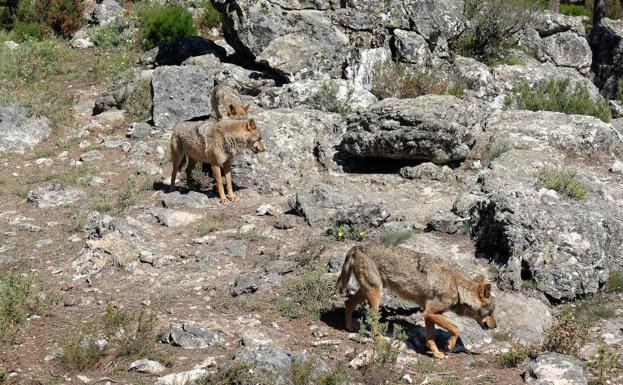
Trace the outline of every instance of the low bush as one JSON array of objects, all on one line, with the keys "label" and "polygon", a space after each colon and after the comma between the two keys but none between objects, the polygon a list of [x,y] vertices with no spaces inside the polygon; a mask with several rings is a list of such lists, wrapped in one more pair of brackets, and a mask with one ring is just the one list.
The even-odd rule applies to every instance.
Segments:
[{"label": "low bush", "polygon": [[418,72],[412,71],[406,64],[388,59],[387,60],[378,62],[373,66],[372,75],[372,83],[371,92],[380,99],[391,98],[412,98],[426,94],[446,94],[459,95],[463,93],[463,89],[460,84],[451,82],[440,78],[431,72]]},{"label": "low bush", "polygon": [[553,325],[548,331],[544,342],[542,346],[544,350],[554,352],[576,356],[586,340],[588,336],[588,328],[587,323],[581,321],[576,318],[572,311],[567,309],[558,316]]},{"label": "low bush", "polygon": [[588,16],[590,15],[590,11],[588,10],[586,6],[579,4],[568,4],[562,3],[564,4],[560,4],[560,10],[563,14],[571,16]]},{"label": "low bush", "polygon": [[588,189],[577,177],[575,172],[568,170],[561,170],[548,166],[544,166],[537,174],[537,180],[538,184],[548,189],[555,190],[564,196],[578,200],[584,199],[588,193]]},{"label": "low bush", "polygon": [[[623,3],[620,2],[620,0],[606,0],[606,17],[613,19],[619,19],[623,18]],[[594,6],[594,0],[585,0],[584,2],[586,10],[587,10],[590,21],[592,23],[593,14]],[[562,11],[562,4],[561,9]]]},{"label": "low bush", "polygon": [[163,5],[151,4],[139,8],[137,11],[139,20],[141,25],[141,31],[145,48],[150,49],[160,45],[177,39],[183,37],[196,35],[196,31],[191,13],[185,7],[178,5]]},{"label": "low bush", "polygon": [[34,4],[33,17],[37,22],[44,23],[61,36],[68,38],[82,26],[82,15],[84,11],[84,3],[80,0],[36,0]]},{"label": "low bush", "polygon": [[623,271],[615,270],[616,271],[611,271],[606,285],[606,291],[609,292],[623,293]]},{"label": "low bush", "polygon": [[415,234],[410,230],[400,230],[396,231],[391,231],[384,233],[380,236],[380,241],[384,244],[390,246],[397,246],[405,242],[411,238]]},{"label": "low bush", "polygon": [[51,31],[49,27],[44,24],[40,23],[29,23],[17,22],[13,27],[11,31],[16,41],[23,42],[29,40],[34,40],[39,41],[43,40],[48,37]]},{"label": "low bush", "polygon": [[532,88],[527,85],[520,86],[516,93],[506,98],[505,103],[507,107],[511,107],[534,111],[547,111],[562,112],[566,114],[573,115],[571,114],[594,116],[605,122],[609,122],[611,117],[610,110],[608,102],[604,100],[596,101],[592,99],[586,86],[580,85],[571,86],[569,79],[552,79],[545,83]]},{"label": "low bush", "polygon": [[121,28],[115,23],[111,22],[104,25],[100,26],[94,28],[89,31],[89,36],[94,45],[101,48],[106,49],[113,47],[118,46],[124,42],[124,40],[121,34]]},{"label": "low bush", "polygon": [[285,291],[278,301],[278,308],[282,315],[292,319],[300,318],[307,315],[318,319],[322,313],[332,308],[331,299],[335,291],[335,279],[331,275],[327,274],[325,269],[321,264],[316,264],[301,270],[296,278],[288,281],[285,286]]},{"label": "low bush", "polygon": [[129,93],[127,98],[123,105],[128,117],[133,121],[145,121],[151,118],[152,108],[153,102],[151,88],[151,82],[147,80],[141,80],[136,85],[133,91]]}]

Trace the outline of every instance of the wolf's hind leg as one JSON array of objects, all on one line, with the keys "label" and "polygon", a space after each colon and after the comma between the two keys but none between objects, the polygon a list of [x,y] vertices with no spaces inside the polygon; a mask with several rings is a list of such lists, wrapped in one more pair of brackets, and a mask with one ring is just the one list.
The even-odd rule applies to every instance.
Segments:
[{"label": "wolf's hind leg", "polygon": [[361,288],[351,297],[345,301],[345,306],[346,328],[347,330],[353,332],[353,325],[352,316],[355,309],[358,305],[366,300],[366,296]]}]

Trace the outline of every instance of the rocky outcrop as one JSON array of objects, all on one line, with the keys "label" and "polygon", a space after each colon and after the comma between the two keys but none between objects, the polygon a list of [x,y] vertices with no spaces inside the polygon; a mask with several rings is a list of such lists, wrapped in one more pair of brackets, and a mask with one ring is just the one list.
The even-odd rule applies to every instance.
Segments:
[{"label": "rocky outcrop", "polygon": [[196,66],[165,66],[157,68],[154,72],[152,81],[153,97],[153,111],[152,115],[153,121],[156,126],[169,129],[179,122],[202,116],[208,116],[211,112],[211,96],[214,82],[202,67]]},{"label": "rocky outcrop", "polygon": [[51,134],[52,130],[49,120],[47,118],[33,114],[26,106],[14,106],[0,107],[0,153],[9,152],[15,152],[22,153],[26,150],[32,148]]},{"label": "rocky outcrop", "polygon": [[577,358],[561,354],[548,352],[540,354],[536,359],[530,362],[529,369],[524,375],[524,379],[535,385],[549,385],[554,384],[577,385],[584,385],[588,384],[585,367],[583,363]]},{"label": "rocky outcrop", "polygon": [[464,160],[475,141],[476,136],[482,131],[482,123],[488,112],[487,108],[479,102],[463,100],[452,96],[427,95],[412,99],[386,99],[372,105],[366,111],[349,116],[347,130],[342,142],[342,149],[355,157],[404,160],[419,160],[442,164]]},{"label": "rocky outcrop", "polygon": [[124,10],[119,3],[114,0],[99,0],[95,6],[90,16],[90,22],[97,25],[102,25],[117,21],[117,20],[123,12]]},{"label": "rocky outcrop", "polygon": [[610,99],[618,99],[620,94],[619,80],[623,74],[623,20],[615,20],[604,18],[601,26],[594,27],[589,38],[591,47],[594,53],[593,71],[595,74],[595,83],[602,91],[604,95]]}]

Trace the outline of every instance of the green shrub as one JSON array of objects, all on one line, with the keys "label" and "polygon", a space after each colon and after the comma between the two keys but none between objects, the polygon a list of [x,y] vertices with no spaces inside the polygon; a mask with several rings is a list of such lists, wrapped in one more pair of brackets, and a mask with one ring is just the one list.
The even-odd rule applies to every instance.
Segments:
[{"label": "green shrub", "polygon": [[0,271],[0,340],[8,326],[24,322],[30,313],[36,306],[37,301],[32,286],[32,278],[13,271]]},{"label": "green shrub", "polygon": [[538,184],[548,189],[554,190],[556,191],[564,196],[578,200],[584,199],[588,192],[587,188],[577,177],[575,172],[568,170],[561,170],[548,166],[544,166],[537,174],[537,178]]},{"label": "green shrub", "polygon": [[600,346],[597,351],[597,355],[589,361],[588,366],[590,372],[593,378],[589,382],[590,385],[603,385],[612,384],[611,379],[617,378],[620,374],[623,367],[623,354],[616,352],[609,351],[605,346]]},{"label": "green shrub", "polygon": [[183,37],[196,35],[196,31],[191,14],[186,8],[178,5],[160,5],[152,4],[138,9],[138,15],[141,25],[142,34],[145,48],[150,49],[160,45],[177,39]]},{"label": "green shrub", "polygon": [[578,4],[566,4],[562,3],[564,4],[560,4],[560,9],[563,14],[571,16],[589,16],[590,13],[586,6]]},{"label": "green shrub", "polygon": [[[613,19],[619,19],[623,18],[623,4],[618,0],[606,0],[606,17]],[[584,3],[587,10],[590,21],[592,24],[594,5],[594,0],[585,0]]]},{"label": "green shrub", "polygon": [[200,385],[265,385],[274,384],[276,381],[276,377],[274,374],[265,372],[258,369],[245,362],[234,362],[233,364],[225,369],[209,374],[196,382]]},{"label": "green shrub", "polygon": [[123,39],[121,35],[121,28],[115,23],[111,22],[104,25],[100,26],[94,28],[89,31],[89,36],[94,44],[95,46],[106,49],[117,46],[123,43]]},{"label": "green shrub", "polygon": [[151,117],[153,101],[152,102],[151,82],[147,80],[142,80],[137,83],[135,88],[128,96],[123,105],[128,117],[133,121],[146,121]]},{"label": "green shrub", "polygon": [[536,345],[530,346],[526,346],[519,344],[513,346],[506,352],[496,355],[495,360],[496,365],[501,368],[515,368],[527,358],[534,358],[539,353],[540,347]]},{"label": "green shrub", "polygon": [[359,241],[363,240],[368,236],[364,228],[360,226],[350,225],[345,224],[332,229],[328,229],[329,235],[333,236],[337,240],[343,241],[347,239]]},{"label": "green shrub", "polygon": [[413,231],[409,230],[399,230],[397,231],[390,231],[385,233],[380,236],[380,241],[384,244],[390,246],[397,246],[405,242],[410,239],[414,235]]},{"label": "green shrub", "polygon": [[331,275],[327,274],[324,268],[319,264],[305,268],[301,271],[296,279],[292,279],[287,282],[285,286],[285,291],[278,301],[278,310],[285,316],[292,319],[296,319],[308,315],[315,318],[319,318],[321,314],[328,310],[332,307],[331,299],[335,290],[335,280]]},{"label": "green shrub", "polygon": [[219,12],[215,9],[210,1],[207,0],[202,3],[203,12],[199,20],[199,27],[203,29],[207,28],[220,27],[221,23],[221,16]]},{"label": "green shrub", "polygon": [[465,16],[469,21],[468,26],[460,31],[460,33],[450,39],[449,43],[453,51],[459,52],[464,56],[472,57],[486,63],[503,56],[504,52],[516,42],[516,34],[531,20],[533,12],[541,7],[539,2],[534,0],[467,0],[465,6]]},{"label": "green shrub", "polygon": [[542,346],[544,350],[554,352],[576,356],[589,335],[587,323],[577,319],[571,310],[565,309],[556,319],[553,325],[548,331]]},{"label": "green shrub", "polygon": [[50,27],[55,32],[64,37],[69,37],[82,26],[82,14],[84,11],[84,3],[80,0],[36,0],[34,6],[35,21],[43,23]]},{"label": "green shrub", "polygon": [[561,112],[571,115],[573,114],[595,116],[605,122],[609,122],[611,117],[610,110],[608,102],[604,100],[596,101],[592,99],[586,86],[578,84],[572,87],[570,83],[570,78],[557,80],[553,79],[545,83],[532,88],[526,85],[519,87],[518,92],[511,96],[508,96],[505,102],[507,107],[512,107],[534,111],[548,111]]},{"label": "green shrub", "polygon": [[45,24],[39,23],[28,23],[18,22],[13,26],[12,33],[17,41],[23,42],[31,39],[35,40],[40,41],[44,39],[49,36],[50,30]]},{"label": "green shrub", "polygon": [[459,95],[463,93],[463,89],[461,85],[447,81],[436,76],[431,72],[417,72],[410,70],[407,65],[387,58],[387,60],[377,62],[373,67],[372,74],[372,83],[371,92],[380,99],[391,98],[412,98],[426,94],[446,94]]}]

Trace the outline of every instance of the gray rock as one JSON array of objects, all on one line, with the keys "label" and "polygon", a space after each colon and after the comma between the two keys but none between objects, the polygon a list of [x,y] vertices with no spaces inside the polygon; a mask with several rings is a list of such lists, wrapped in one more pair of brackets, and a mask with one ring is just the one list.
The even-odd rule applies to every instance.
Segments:
[{"label": "gray rock", "polygon": [[122,109],[129,95],[133,93],[136,89],[136,85],[133,81],[120,86],[116,89],[111,91],[104,92],[95,102],[93,110],[93,114],[96,115],[112,109]]},{"label": "gray rock", "polygon": [[202,247],[197,251],[196,256],[199,261],[210,263],[216,262],[217,263],[228,261],[232,258],[243,258],[246,256],[247,248],[246,244],[240,241],[233,240],[227,241],[218,242],[214,247]]},{"label": "gray rock", "polygon": [[451,168],[444,166],[438,166],[430,162],[426,162],[419,165],[411,167],[409,166],[401,168],[399,171],[400,176],[406,179],[418,179],[442,181],[446,182],[455,180],[457,178]]},{"label": "gray rock", "polygon": [[259,369],[277,373],[286,373],[293,361],[305,361],[309,359],[305,353],[295,352],[287,348],[269,343],[264,344],[256,344],[246,345],[234,353],[235,360],[245,361],[251,365]]},{"label": "gray rock", "polygon": [[92,150],[87,152],[80,155],[80,161],[85,162],[90,162],[104,158],[103,157],[103,156],[99,150]]},{"label": "gray rock", "polygon": [[258,1],[243,0],[229,1],[220,0],[215,2],[215,6],[223,16],[223,33],[228,43],[240,54],[257,62],[268,66],[290,80],[308,76],[321,72],[338,75],[348,42],[348,37],[338,28],[320,11],[306,9],[302,10],[288,11],[269,1],[264,0]]},{"label": "gray rock", "polygon": [[32,148],[51,134],[52,130],[48,119],[31,113],[27,107],[21,106],[9,106],[5,107],[0,107],[0,154],[6,152],[15,152],[22,153],[26,150]]},{"label": "gray rock", "polygon": [[571,299],[581,295],[596,293],[609,275],[609,266],[621,266],[623,260],[620,247],[623,234],[623,218],[610,200],[601,197],[587,179],[581,178],[584,183],[588,183],[589,194],[581,201],[563,197],[549,190],[541,189],[536,182],[536,173],[545,165],[556,167],[562,164],[562,155],[550,148],[539,151],[533,150],[510,150],[494,160],[488,169],[483,172],[478,180],[480,199],[464,199],[463,203],[455,204],[457,215],[461,215],[459,207],[470,207],[468,211],[471,236],[476,242],[476,247],[503,256],[499,279],[503,286],[520,290],[523,280],[534,280],[537,289],[553,300]]},{"label": "gray rock", "polygon": [[337,211],[333,218],[335,225],[340,226],[345,225],[364,228],[375,228],[381,226],[391,215],[388,207],[382,203],[373,203],[367,202],[362,204],[356,205],[346,209],[342,209]]},{"label": "gray rock", "polygon": [[263,267],[267,273],[274,273],[282,275],[292,272],[299,264],[293,261],[281,260],[274,260],[269,262]]},{"label": "gray rock", "polygon": [[623,73],[623,63],[620,58],[623,51],[623,21],[604,18],[601,25],[593,29],[589,38],[591,47],[595,54],[594,58],[595,78],[595,83],[608,99],[619,99],[619,89],[618,80]]},{"label": "gray rock", "polygon": [[300,192],[290,199],[289,204],[292,209],[305,218],[306,222],[311,225],[317,225],[326,222],[331,219],[339,207],[346,207],[352,205],[352,198],[335,190],[328,186],[319,184],[312,187],[310,193]]},{"label": "gray rock", "polygon": [[328,262],[328,269],[330,273],[336,273],[341,272],[343,264],[345,259],[345,255],[343,254],[333,254],[330,258]]},{"label": "gray rock", "polygon": [[193,384],[197,381],[206,376],[209,372],[205,369],[195,369],[187,371],[178,373],[174,373],[161,377],[156,380],[155,385],[188,385]]},{"label": "gray rock", "polygon": [[467,218],[464,219],[455,215],[451,213],[444,213],[433,216],[429,221],[428,226],[431,230],[445,233],[450,234],[461,234],[465,233],[466,224]]},{"label": "gray rock", "polygon": [[161,362],[145,359],[142,359],[131,362],[128,368],[128,371],[136,371],[142,373],[154,374],[158,374],[166,370],[166,367],[160,363]]},{"label": "gray rock", "polygon": [[347,131],[342,142],[342,149],[356,157],[407,160],[423,160],[441,164],[465,159],[477,136],[482,130],[482,121],[487,115],[487,108],[482,104],[462,100],[452,96],[427,95],[412,99],[386,99],[372,105],[365,112],[349,116]]},{"label": "gray rock", "polygon": [[584,385],[588,384],[586,374],[586,370],[583,363],[579,359],[557,353],[546,352],[548,353],[542,353],[534,360],[530,362],[528,371],[524,375],[524,379],[527,381],[533,380],[535,385]]},{"label": "gray rock", "polygon": [[4,42],[4,46],[9,49],[12,50],[13,50],[19,47],[19,44],[14,41],[10,40],[8,40]]},{"label": "gray rock", "polygon": [[252,293],[256,291],[259,287],[259,282],[260,278],[259,274],[255,273],[243,273],[237,276],[232,287],[231,294],[235,297],[244,294]]},{"label": "gray rock", "polygon": [[193,223],[202,218],[202,215],[198,214],[191,213],[183,211],[166,208],[152,208],[151,212],[158,220],[161,224],[167,227],[185,227]]},{"label": "gray rock", "polygon": [[498,327],[496,331],[502,333],[507,333],[515,341],[525,345],[529,345],[533,343],[541,343],[544,339],[547,331],[552,325],[553,317],[547,305],[537,299],[528,297],[520,293],[497,292],[495,300],[496,305],[495,314],[498,321]]},{"label": "gray rock", "polygon": [[291,229],[296,227],[296,216],[285,214],[280,216],[275,220],[275,222],[274,227],[278,229],[285,230]]},{"label": "gray rock", "polygon": [[619,161],[621,160],[617,160],[610,166],[609,171],[613,173],[622,174],[623,172],[623,162]]},{"label": "gray rock", "polygon": [[153,95],[153,121],[156,126],[169,129],[179,122],[211,114],[211,97],[213,85],[213,81],[208,75],[203,68],[196,66],[166,66],[157,68],[154,72],[152,83]]},{"label": "gray rock", "polygon": [[27,198],[28,202],[34,203],[37,208],[47,208],[68,205],[86,198],[87,194],[86,192],[77,188],[64,188],[60,186],[52,184],[48,184],[37,188],[29,193]]},{"label": "gray rock", "polygon": [[114,0],[99,0],[95,6],[91,14],[91,22],[98,25],[102,25],[107,24],[111,22],[115,22],[118,18],[120,14],[124,11],[122,7]]},{"label": "gray rock", "polygon": [[141,122],[136,123],[131,123],[128,127],[126,134],[127,138],[140,139],[144,139],[148,137],[152,133],[153,127],[147,123]]},{"label": "gray rock", "polygon": [[115,126],[123,124],[125,121],[125,111],[121,110],[108,110],[97,115],[93,117],[93,120],[103,125],[110,126]]},{"label": "gray rock", "polygon": [[181,208],[202,209],[212,207],[209,199],[206,195],[197,192],[191,191],[186,194],[182,194],[178,191],[170,193],[161,193],[162,205],[166,208],[176,209]]},{"label": "gray rock", "polygon": [[358,87],[370,91],[372,87],[372,83],[374,75],[374,70],[376,66],[388,60],[392,60],[392,55],[390,49],[382,47],[384,48],[362,49],[356,49],[350,52],[349,56],[347,57],[348,65],[345,70],[347,79],[354,87]]},{"label": "gray rock", "polygon": [[[398,29],[394,31],[396,52],[400,61],[415,64],[419,66],[424,66],[430,63],[433,54],[429,48],[429,44],[424,37],[416,32],[408,31]],[[438,46],[432,46],[435,48]]]},{"label": "gray rock", "polygon": [[174,346],[179,346],[186,349],[200,349],[217,346],[222,342],[220,337],[212,331],[208,330],[193,322],[188,321],[183,323],[172,324],[170,328],[162,337],[163,342],[168,343]]}]

